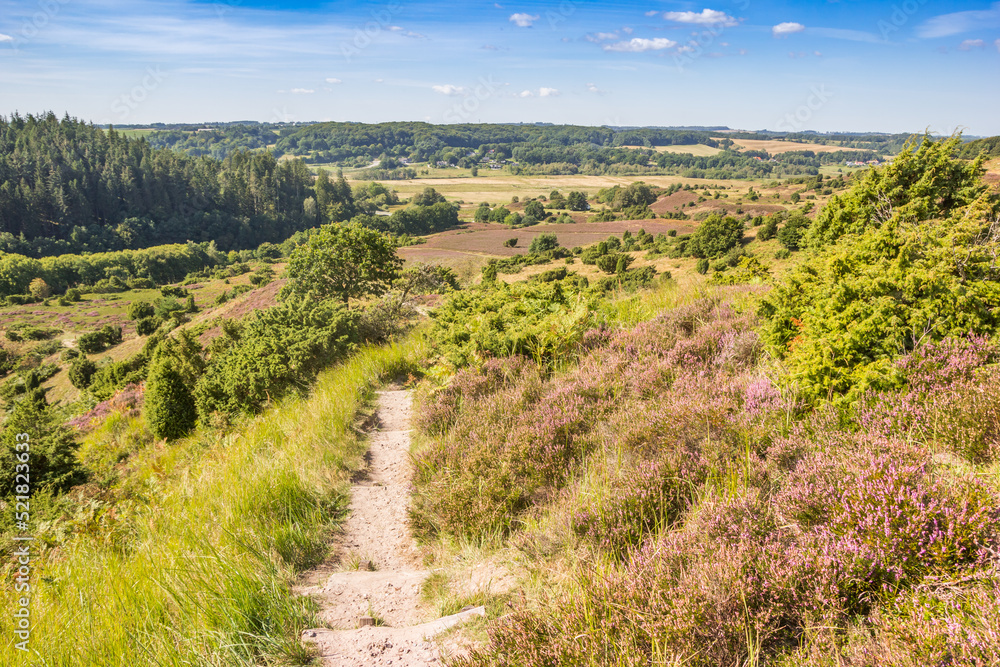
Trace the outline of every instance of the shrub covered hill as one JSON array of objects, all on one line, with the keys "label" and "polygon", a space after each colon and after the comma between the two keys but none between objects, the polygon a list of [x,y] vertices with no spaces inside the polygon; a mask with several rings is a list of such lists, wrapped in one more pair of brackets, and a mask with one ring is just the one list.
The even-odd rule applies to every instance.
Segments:
[{"label": "shrub covered hill", "polygon": [[[417,412],[423,439],[418,452],[413,522],[424,539],[441,547],[517,563],[525,588],[490,626],[485,645],[452,664],[484,666],[543,665],[1000,665],[1000,421],[998,319],[1000,315],[1000,196],[984,184],[982,164],[951,158],[957,140],[908,144],[892,165],[870,171],[812,221],[801,265],[783,279],[688,293],[666,286],[615,305],[587,303],[568,278],[549,309],[530,304],[540,296],[500,285],[523,304],[504,323],[491,320],[472,305],[464,339],[457,293],[440,328],[443,379],[427,383]],[[639,324],[628,324],[640,303],[671,299],[674,306]],[[550,336],[555,321],[571,322]]]}]

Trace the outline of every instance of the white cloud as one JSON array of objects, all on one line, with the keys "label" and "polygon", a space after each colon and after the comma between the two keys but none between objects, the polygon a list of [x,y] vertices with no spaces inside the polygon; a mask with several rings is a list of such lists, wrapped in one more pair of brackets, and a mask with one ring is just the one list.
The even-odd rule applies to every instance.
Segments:
[{"label": "white cloud", "polygon": [[375,78],[377,79],[372,80],[377,83],[383,83],[385,79],[381,78]]},{"label": "white cloud", "polygon": [[654,50],[661,50],[673,47],[677,44],[675,41],[665,38],[655,38],[651,39],[643,38],[632,38],[631,40],[613,43],[603,46],[604,50],[616,52],[642,52]]},{"label": "white cloud", "polygon": [[984,48],[985,44],[984,40],[980,39],[967,39],[962,41],[957,48],[961,51],[970,51],[974,49]]},{"label": "white cloud", "polygon": [[554,88],[541,87],[539,90],[539,97],[553,97],[559,95],[559,90]]},{"label": "white cloud", "polygon": [[432,91],[449,96],[456,96],[461,95],[465,92],[465,88],[461,86],[457,86],[450,84],[443,85],[432,85]]},{"label": "white cloud", "polygon": [[332,84],[338,84],[342,83],[342,80],[338,78],[331,77],[325,79],[326,82]]},{"label": "white cloud", "polygon": [[772,27],[772,34],[776,37],[800,32],[804,30],[805,26],[796,22],[782,22]]},{"label": "white cloud", "polygon": [[634,32],[632,28],[627,26],[626,26],[622,28],[622,30],[625,34],[630,35]]},{"label": "white cloud", "polygon": [[311,94],[315,93],[315,89],[297,88],[293,88],[290,92],[294,94]]},{"label": "white cloud", "polygon": [[531,27],[533,23],[539,19],[540,15],[532,15],[525,13],[516,13],[509,16],[509,21],[514,23],[519,27]]},{"label": "white cloud", "polygon": [[652,10],[645,12],[645,17],[651,17],[656,16],[659,12],[656,10]]},{"label": "white cloud", "polygon": [[13,41],[13,37],[12,36],[1,33],[0,34],[0,43]]},{"label": "white cloud", "polygon": [[592,93],[598,94],[602,93],[602,92],[596,84],[592,83],[587,83],[586,86],[587,86],[587,90]]},{"label": "white cloud", "polygon": [[667,20],[683,23],[703,25],[721,25],[725,27],[732,27],[738,25],[738,21],[733,17],[728,15],[722,11],[705,8],[700,13],[691,11],[675,12],[666,12],[663,17]]},{"label": "white cloud", "polygon": [[529,90],[525,90],[518,94],[519,97],[524,98],[534,97],[534,93]]},{"label": "white cloud", "polygon": [[682,46],[681,46],[677,49],[678,53],[689,53],[694,51],[695,50],[694,46],[688,45],[684,45]]},{"label": "white cloud", "polygon": [[948,36],[977,29],[1000,27],[1000,2],[994,2],[988,10],[976,10],[956,12],[937,16],[930,19],[919,26],[916,31],[919,37],[930,38]]},{"label": "white cloud", "polygon": [[618,32],[599,32],[595,33],[592,33],[585,36],[585,40],[595,43],[616,39],[619,37]]}]

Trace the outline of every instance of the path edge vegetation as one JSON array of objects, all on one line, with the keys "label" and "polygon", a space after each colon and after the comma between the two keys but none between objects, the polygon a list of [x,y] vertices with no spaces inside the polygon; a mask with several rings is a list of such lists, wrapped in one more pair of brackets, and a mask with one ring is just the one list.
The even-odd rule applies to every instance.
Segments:
[{"label": "path edge vegetation", "polygon": [[[136,465],[127,499],[106,505],[94,501],[91,531],[79,531],[73,541],[59,549],[41,549],[32,565],[46,584],[32,591],[32,652],[27,660],[9,641],[0,645],[0,664],[81,664],[233,665],[308,664],[313,658],[299,642],[300,631],[315,624],[311,601],[290,594],[295,574],[323,560],[332,534],[344,515],[349,474],[360,466],[365,445],[356,429],[356,419],[383,380],[414,370],[425,345],[418,329],[399,342],[362,348],[343,363],[320,373],[312,392],[305,398],[290,397],[226,434],[202,428],[167,447],[151,448]],[[0,593],[0,605],[13,610],[16,594],[11,586]],[[0,617],[0,634],[14,638],[10,616]],[[3,576],[11,578],[10,565],[5,563]],[[138,418],[124,428],[141,428]]]}]

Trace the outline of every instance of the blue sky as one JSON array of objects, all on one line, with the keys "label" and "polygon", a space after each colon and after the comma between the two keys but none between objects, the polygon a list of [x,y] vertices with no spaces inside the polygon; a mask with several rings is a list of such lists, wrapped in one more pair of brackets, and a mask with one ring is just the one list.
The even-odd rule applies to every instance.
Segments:
[{"label": "blue sky", "polygon": [[194,122],[236,120],[424,120],[432,122],[547,122],[595,125],[723,125],[745,129],[844,131],[963,131],[976,135],[1000,135],[1000,2],[941,2],[929,0],[795,2],[755,0],[664,2],[515,1],[446,3],[409,0],[347,2],[43,0],[0,2],[0,114],[56,111],[100,123]]}]

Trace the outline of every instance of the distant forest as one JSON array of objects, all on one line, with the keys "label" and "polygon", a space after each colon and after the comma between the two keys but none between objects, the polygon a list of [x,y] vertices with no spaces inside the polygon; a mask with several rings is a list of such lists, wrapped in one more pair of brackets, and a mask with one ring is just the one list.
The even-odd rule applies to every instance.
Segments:
[{"label": "distant forest", "polygon": [[[276,156],[296,156],[307,162],[348,168],[373,167],[365,175],[385,180],[418,176],[410,165],[421,163],[471,169],[491,164],[519,174],[606,174],[619,175],[672,174],[700,178],[772,178],[797,175],[816,175],[820,166],[852,160],[873,160],[898,152],[909,135],[863,134],[819,135],[807,132],[794,134],[729,132],[720,138],[720,131],[703,128],[623,128],[536,124],[464,124],[436,125],[419,122],[359,123],[329,122],[306,124],[230,124],[207,127],[194,126],[157,129],[147,135],[151,145],[183,151],[194,156],[212,156],[222,159],[237,150],[269,150]],[[775,155],[730,150],[734,139],[782,139],[860,149],[864,152],[818,154],[808,150]],[[720,148],[722,153],[712,156],[656,152],[655,146],[697,146]]]},{"label": "distant forest", "polygon": [[191,157],[176,151],[154,148],[146,140],[130,138],[114,130],[106,131],[65,116],[62,121],[53,115],[0,118],[0,250],[34,257],[64,253],[115,251],[173,243],[215,241],[220,250],[254,248],[264,242],[280,242],[294,233],[334,219],[347,219],[358,213],[349,186],[343,179],[316,181],[310,170],[301,160],[278,160],[269,152],[233,152],[223,160]]}]

